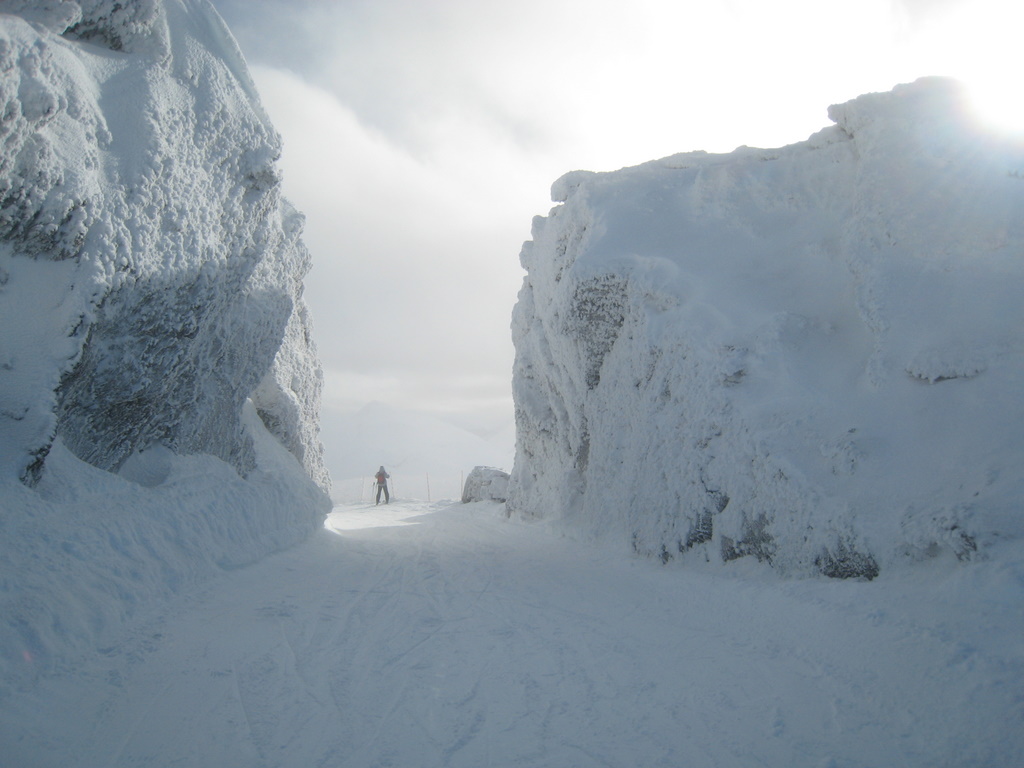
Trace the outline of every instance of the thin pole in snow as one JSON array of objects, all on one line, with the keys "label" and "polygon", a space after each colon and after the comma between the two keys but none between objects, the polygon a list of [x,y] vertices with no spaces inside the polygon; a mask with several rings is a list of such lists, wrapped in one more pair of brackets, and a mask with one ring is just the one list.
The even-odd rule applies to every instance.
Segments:
[{"label": "thin pole in snow", "polygon": [[430,488],[429,473],[425,473],[426,477],[427,494],[427,498],[428,504],[431,500],[430,491]]}]

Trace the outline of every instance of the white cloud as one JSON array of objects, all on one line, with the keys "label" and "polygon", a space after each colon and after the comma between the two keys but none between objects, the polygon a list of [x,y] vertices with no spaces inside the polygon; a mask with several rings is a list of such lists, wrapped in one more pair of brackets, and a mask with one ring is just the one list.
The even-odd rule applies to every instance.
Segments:
[{"label": "white cloud", "polygon": [[[284,138],[285,191],[307,216],[306,240],[315,260],[307,288],[332,403],[368,398],[439,411],[508,397],[512,358],[508,321],[522,277],[517,256],[533,215],[547,213],[549,185],[562,173],[578,168],[608,170],[687,150],[728,151],[740,144],[777,146],[801,140],[827,124],[827,105],[930,74],[962,75],[974,69],[980,81],[991,80],[1016,49],[1011,38],[1021,24],[999,0],[867,0],[856,4],[827,0],[689,2],[598,0],[439,0],[427,3],[420,0],[216,0],[247,54],[268,111]],[[462,386],[459,381],[489,382],[484,387]],[[1003,71],[1016,77],[1016,63]]]},{"label": "white cloud", "polygon": [[252,69],[265,104],[284,140],[285,191],[308,217],[305,238],[315,263],[306,288],[330,393],[347,387],[371,398],[429,407],[431,396],[439,407],[452,395],[441,395],[432,380],[465,375],[495,379],[507,393],[511,376],[512,349],[508,331],[510,311],[523,276],[515,254],[528,233],[530,212],[521,209],[514,226],[503,219],[516,205],[498,158],[486,169],[480,166],[478,184],[467,184],[469,166],[432,164],[415,158],[377,132],[365,126],[330,93],[285,72],[257,66]]}]

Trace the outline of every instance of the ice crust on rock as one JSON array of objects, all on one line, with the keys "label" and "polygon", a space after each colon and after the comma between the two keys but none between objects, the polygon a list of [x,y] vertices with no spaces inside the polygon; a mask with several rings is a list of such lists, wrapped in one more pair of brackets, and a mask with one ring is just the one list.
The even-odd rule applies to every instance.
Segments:
[{"label": "ice crust on rock", "polygon": [[[211,452],[244,472],[253,466],[252,446],[241,428],[242,405],[259,387],[261,408],[317,481],[325,484],[309,407],[291,402],[317,396],[319,375],[301,297],[301,282],[310,260],[301,240],[302,218],[281,198],[276,164],[280,142],[254,95],[236,48],[212,50],[209,43],[231,40],[218,17],[207,5],[169,1],[165,3],[56,3],[32,8],[29,17],[50,22],[44,31],[14,16],[5,16],[0,58],[5,116],[0,173],[0,266],[6,298],[3,375],[7,421],[20,421],[19,438],[3,455],[3,473],[30,480],[41,471],[50,442],[58,433],[75,454],[97,467],[116,470],[133,451],[160,442],[182,453]],[[0,9],[15,11],[24,4],[7,2]]]},{"label": "ice crust on rock", "polygon": [[476,466],[470,473],[465,482],[461,502],[466,503],[481,501],[489,501],[506,502],[508,495],[508,489],[509,473],[496,468],[481,466]]},{"label": "ice crust on rock", "polygon": [[[4,528],[4,565],[0,637],[4,658],[56,659],[66,648],[90,642],[150,598],[165,595],[219,567],[240,565],[306,536],[320,525],[330,505],[318,429],[321,375],[301,286],[311,260],[301,238],[303,219],[282,197],[278,168],[279,139],[262,107],[234,39],[206,1],[0,0],[0,345],[0,508]],[[108,526],[120,534],[96,535]]]},{"label": "ice crust on rock", "polygon": [[686,153],[610,173],[572,172],[554,183],[551,197],[562,204],[536,220],[520,257],[527,274],[513,316],[517,445],[507,504],[511,513],[555,519],[568,530],[617,538],[646,555],[668,559],[754,557],[787,573],[871,578],[889,564],[945,551],[972,558],[997,538],[1021,535],[1024,403],[1019,395],[1024,362],[1024,186],[1020,173],[1024,147],[989,133],[968,118],[957,84],[931,77],[830,108],[834,124],[799,144],[768,150],[743,147],[729,154]]}]

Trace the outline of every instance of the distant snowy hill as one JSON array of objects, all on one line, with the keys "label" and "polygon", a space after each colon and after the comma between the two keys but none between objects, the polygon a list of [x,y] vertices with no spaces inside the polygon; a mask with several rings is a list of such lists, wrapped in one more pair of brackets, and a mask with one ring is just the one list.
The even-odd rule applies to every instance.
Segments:
[{"label": "distant snowy hill", "polygon": [[830,108],[833,125],[801,143],[775,150],[741,148],[728,155],[683,154],[611,173],[570,172],[552,187],[558,207],[537,220],[521,258],[528,273],[513,318],[518,439],[509,507],[520,514],[555,518],[567,529],[616,538],[637,551],[664,559],[754,557],[789,573],[871,577],[895,562],[943,554],[972,559],[997,540],[1024,534],[1024,398],[1024,147],[990,134],[969,119],[955,83],[928,79]]},{"label": "distant snowy hill", "polygon": [[372,476],[381,464],[392,476],[392,489],[397,498],[424,500],[461,499],[464,481],[476,465],[484,465],[510,470],[513,459],[514,436],[505,432],[489,435],[476,434],[432,415],[393,407],[380,403],[371,403],[354,412],[334,412],[327,408],[322,412],[326,462],[332,477],[334,499],[344,502],[369,501]]},{"label": "distant snowy hill", "polygon": [[59,665],[69,651],[98,641],[146,604],[220,568],[238,566],[304,538],[320,526],[329,506],[318,426],[320,371],[301,294],[310,258],[301,240],[302,218],[282,199],[276,163],[280,141],[259,103],[242,57],[223,23],[208,3],[177,0],[125,3],[106,0],[47,2],[1,0],[0,10],[0,306],[0,688]]}]

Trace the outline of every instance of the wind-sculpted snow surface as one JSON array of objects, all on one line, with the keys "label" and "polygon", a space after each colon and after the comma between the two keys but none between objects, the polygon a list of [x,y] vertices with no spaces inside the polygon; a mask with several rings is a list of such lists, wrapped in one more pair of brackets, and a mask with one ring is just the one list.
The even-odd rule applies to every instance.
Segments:
[{"label": "wind-sculpted snow surface", "polygon": [[624,539],[640,552],[664,559],[753,556],[786,572],[872,578],[890,563],[951,552],[961,559],[974,557],[995,539],[1021,536],[1024,329],[1024,147],[988,134],[968,119],[959,90],[949,80],[929,79],[830,108],[834,124],[802,143],[774,150],[741,148],[728,155],[684,154],[612,173],[570,172],[552,187],[558,206],[535,224],[521,257],[528,274],[513,316],[517,450],[508,505],[511,512],[560,519],[567,528]]},{"label": "wind-sculpted snow surface", "polygon": [[[0,426],[0,480],[6,553],[4,566],[19,580],[3,583],[3,651],[38,660],[79,632],[88,639],[115,614],[192,577],[209,564],[239,564],[309,534],[324,519],[329,484],[318,436],[320,371],[301,294],[310,259],[301,239],[302,217],[281,198],[278,170],[279,139],[260,105],[245,65],[225,25],[205,0],[49,0],[0,0]],[[107,578],[110,603],[75,627],[82,583]],[[41,575],[40,537],[52,536],[43,550],[62,548],[68,556]],[[287,461],[267,445],[268,432],[291,453]],[[65,520],[70,530],[44,533],[56,520]],[[96,533],[111,526],[121,533],[108,539]]]}]

